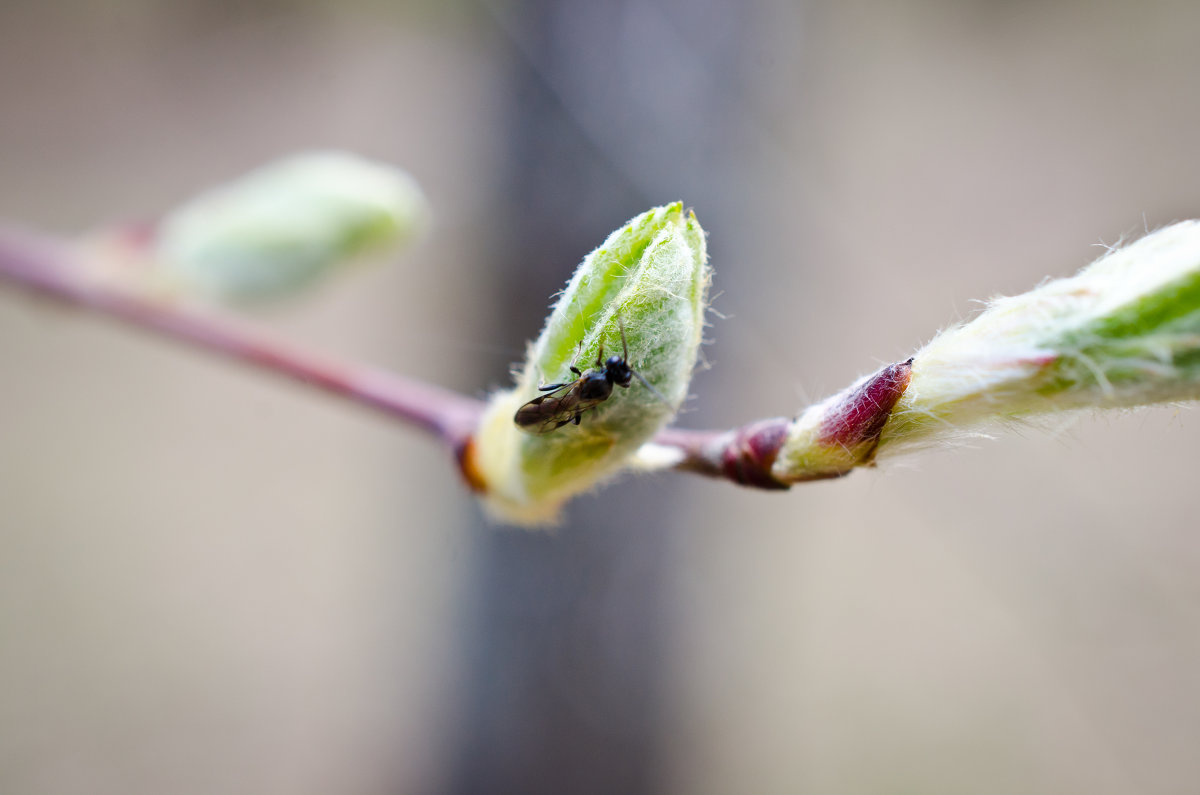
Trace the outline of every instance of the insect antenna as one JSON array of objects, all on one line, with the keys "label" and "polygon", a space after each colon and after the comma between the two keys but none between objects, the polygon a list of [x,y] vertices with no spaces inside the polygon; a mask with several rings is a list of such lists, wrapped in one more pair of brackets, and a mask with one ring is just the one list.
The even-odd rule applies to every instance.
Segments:
[{"label": "insect antenna", "polygon": [[[671,406],[671,403],[651,384],[638,371],[629,366],[629,371],[637,378],[639,382],[649,390],[657,399],[665,405]],[[628,365],[628,349],[626,333],[622,317],[618,315],[617,319],[622,341],[623,353],[623,359]]]},{"label": "insect antenna", "polygon": [[672,404],[651,384],[636,370],[630,367],[630,372],[638,379],[640,383],[648,389],[659,401],[668,406]]}]

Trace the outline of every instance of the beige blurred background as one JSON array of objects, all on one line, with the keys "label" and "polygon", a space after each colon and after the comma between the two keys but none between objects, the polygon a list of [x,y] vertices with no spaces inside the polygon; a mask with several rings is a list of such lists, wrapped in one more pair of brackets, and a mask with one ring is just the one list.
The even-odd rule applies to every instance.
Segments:
[{"label": "beige blurred background", "polygon": [[[1171,408],[1058,423],[776,495],[674,476],[619,484],[573,505],[564,531],[533,540],[486,524],[433,443],[362,410],[4,289],[0,296],[0,785],[2,793],[389,793],[543,790],[594,760],[531,752],[501,778],[461,773],[491,738],[520,732],[477,684],[492,661],[529,641],[516,614],[497,643],[475,643],[479,577],[496,539],[545,551],[640,530],[656,539],[653,644],[646,692],[616,689],[607,701],[651,703],[650,735],[612,744],[611,767],[651,746],[629,791],[685,793],[1188,793],[1200,776],[1200,569],[1193,409]],[[793,411],[881,363],[902,358],[981,299],[1073,272],[1122,236],[1199,214],[1200,8],[1186,2],[835,2],[737,4],[739,83],[722,109],[738,122],[718,162],[690,149],[711,120],[700,114],[641,131],[637,114],[608,123],[543,66],[532,69],[586,140],[649,201],[687,200],[711,234],[720,318],[684,425],[724,425]],[[543,307],[552,287],[495,265],[530,197],[511,192],[514,74],[589,26],[587,14],[531,43],[521,24],[552,4],[119,2],[0,3],[0,218],[64,234],[155,213],[197,190],[299,147],[341,146],[407,166],[424,185],[437,217],[427,237],[392,265],[360,273],[257,318],[288,337],[476,394],[497,383],[541,320],[511,318],[509,296]],[[662,58],[634,87],[679,80],[685,111],[725,76],[659,42],[721,41],[720,18],[661,0],[622,7],[627,34],[612,46],[614,84],[624,59]],[[613,637],[639,613],[636,599],[619,600],[638,558],[611,570],[573,561]],[[556,286],[604,233],[649,205],[615,199],[593,214],[586,188],[561,198],[588,219],[587,238],[548,280]],[[576,689],[567,665],[544,682],[605,745],[625,725]],[[534,249],[560,231],[521,231]],[[550,158],[556,139],[522,141]],[[679,173],[661,163],[692,157]]]}]

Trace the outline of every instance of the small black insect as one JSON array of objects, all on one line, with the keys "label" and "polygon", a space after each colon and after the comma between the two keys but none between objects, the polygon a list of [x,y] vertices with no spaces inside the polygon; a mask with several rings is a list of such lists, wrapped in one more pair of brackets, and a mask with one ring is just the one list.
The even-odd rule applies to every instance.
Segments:
[{"label": "small black insect", "polygon": [[620,327],[623,350],[623,356],[612,355],[605,360],[602,345],[594,368],[582,373],[575,365],[568,368],[579,378],[569,382],[539,385],[538,389],[546,393],[524,404],[515,414],[514,421],[519,428],[533,434],[546,434],[572,422],[579,426],[583,413],[604,402],[611,396],[614,386],[628,388],[634,376],[662,402],[668,402],[642,375],[627,364],[628,350],[623,323]]}]

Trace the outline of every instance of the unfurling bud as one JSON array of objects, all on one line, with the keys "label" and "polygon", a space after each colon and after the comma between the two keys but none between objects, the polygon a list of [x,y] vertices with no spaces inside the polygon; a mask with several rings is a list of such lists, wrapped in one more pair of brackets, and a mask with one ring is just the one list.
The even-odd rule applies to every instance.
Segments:
[{"label": "unfurling bud", "polygon": [[[565,500],[599,484],[628,462],[633,454],[673,417],[686,395],[698,354],[710,278],[703,231],[693,215],[677,203],[644,212],[613,234],[581,263],[552,312],[541,335],[531,347],[515,388],[493,396],[463,462],[493,513],[506,521],[531,524],[553,521]],[[585,372],[606,370],[601,356],[626,358],[632,376],[594,404],[571,366]],[[546,381],[568,384],[559,390],[539,392],[538,385]],[[521,408],[541,395],[546,399],[526,410]]]},{"label": "unfurling bud", "polygon": [[916,354],[911,383],[880,438],[879,454],[946,441],[982,422],[1030,417],[1063,410],[1128,407],[1200,398],[1200,221],[1187,221],[1159,230],[1126,247],[1113,250],[1073,277],[1051,281],[1023,295],[996,299],[970,323],[943,332]]},{"label": "unfurling bud", "polygon": [[1068,410],[1128,407],[1200,398],[1200,222],[1188,221],[1157,231],[1124,248],[1113,250],[1073,277],[1051,281],[1027,293],[993,300],[977,318],[939,334],[907,362],[891,365],[840,394],[806,410],[789,428],[787,439],[772,461],[771,476],[782,484],[841,474],[883,456],[954,440],[983,425]]}]

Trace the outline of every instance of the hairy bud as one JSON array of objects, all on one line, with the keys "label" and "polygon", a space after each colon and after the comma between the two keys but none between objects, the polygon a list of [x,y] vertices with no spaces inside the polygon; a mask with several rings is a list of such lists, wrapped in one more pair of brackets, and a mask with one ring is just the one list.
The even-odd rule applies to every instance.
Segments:
[{"label": "hairy bud", "polygon": [[[627,463],[636,450],[670,420],[685,397],[698,354],[710,278],[703,231],[693,215],[677,203],[644,212],[612,235],[580,265],[531,348],[515,388],[493,396],[471,447],[471,469],[480,479],[488,508],[501,519],[521,523],[552,522],[565,500],[597,485]],[[541,394],[536,387],[543,381],[572,382],[579,378],[568,369],[573,365],[586,372],[602,356],[623,356],[622,328],[628,345],[628,364],[645,382],[635,379],[583,413],[579,421],[538,435],[519,428],[514,419],[518,409]]]}]

